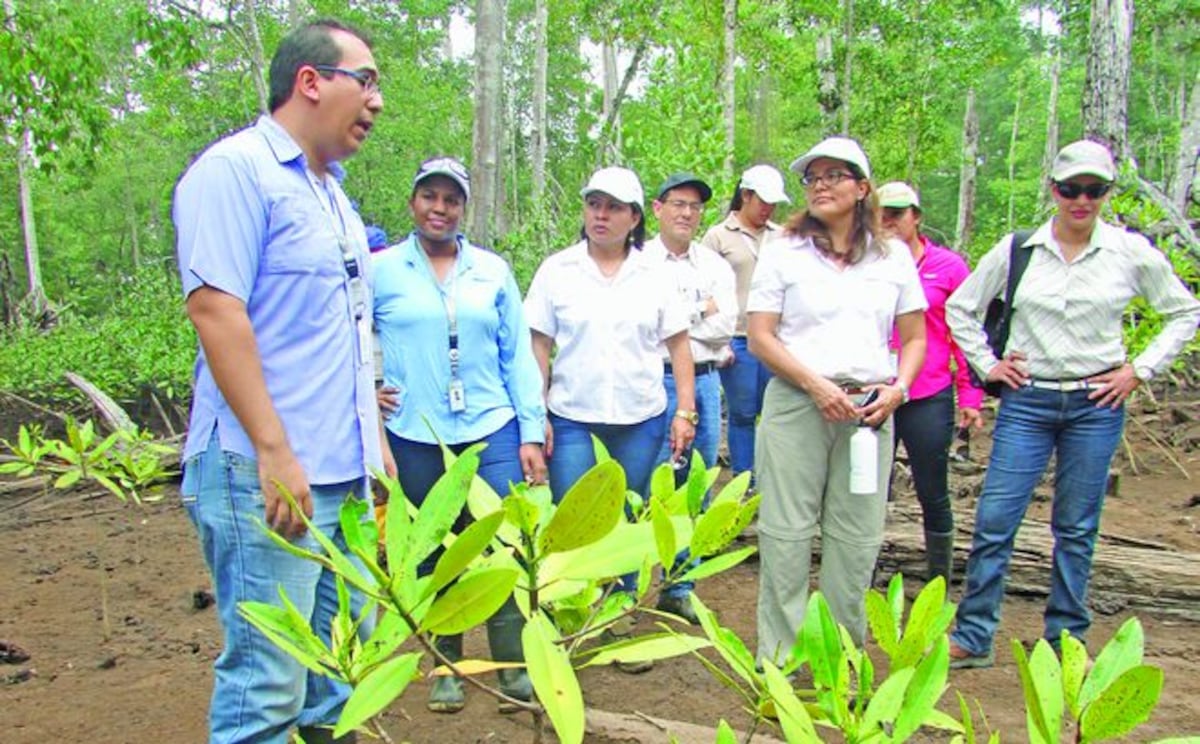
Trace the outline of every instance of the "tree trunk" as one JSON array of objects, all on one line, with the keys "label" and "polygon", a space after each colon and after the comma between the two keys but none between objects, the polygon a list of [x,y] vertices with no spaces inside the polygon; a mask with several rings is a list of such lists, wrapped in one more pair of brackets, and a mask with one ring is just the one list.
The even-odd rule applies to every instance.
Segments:
[{"label": "tree trunk", "polygon": [[753,122],[754,132],[752,150],[752,161],[757,162],[764,162],[770,160],[774,154],[772,143],[771,111],[772,89],[772,76],[767,66],[762,64],[756,75],[756,83],[753,101]]},{"label": "tree trunk", "polygon": [[244,7],[247,40],[251,55],[251,74],[259,104],[260,111],[264,114],[269,113],[268,94],[266,79],[267,67],[260,34],[257,22],[256,0],[245,0]]},{"label": "tree trunk", "polygon": [[[130,238],[131,252],[131,263],[135,273],[140,264],[140,238],[138,226],[136,190],[132,170],[130,148],[126,142],[122,141],[120,145],[124,175],[125,196],[124,201],[126,223]],[[128,114],[129,102],[133,99],[133,95],[128,65],[121,65],[120,70],[124,92],[124,112]]]},{"label": "tree trunk", "polygon": [[[1057,108],[1059,99],[1061,50],[1056,49],[1050,72],[1051,80],[1051,85],[1047,109],[1047,132],[1041,171],[1042,177],[1048,176],[1058,149],[1058,123]],[[1043,210],[1048,206],[1049,190],[1042,187],[1039,191],[1039,205]]]},{"label": "tree trunk", "polygon": [[852,64],[854,40],[854,0],[845,0],[844,23],[843,33],[845,46],[845,61],[841,86],[841,133],[845,136],[849,136],[850,125],[852,83]]},{"label": "tree trunk", "polygon": [[[1170,194],[1172,202],[1179,211],[1186,214],[1189,190],[1197,174],[1197,163],[1200,156],[1200,72],[1198,72],[1192,82],[1190,97],[1185,102],[1184,98],[1185,86],[1181,83],[1180,117],[1181,128],[1173,182]],[[1200,194],[1193,193],[1191,198],[1196,199]]]},{"label": "tree trunk", "polygon": [[1127,125],[1128,84],[1130,73],[1130,53],[1132,30],[1132,0],[1092,0],[1089,45],[1082,109],[1085,137],[1106,143],[1117,161],[1128,158]]},{"label": "tree trunk", "polygon": [[538,211],[542,210],[546,187],[547,123],[548,25],[547,0],[536,0],[535,11],[535,53],[533,81],[533,92],[534,114],[531,136],[532,158],[532,188],[534,207]]},{"label": "tree trunk", "polygon": [[487,245],[494,243],[493,220],[501,174],[499,166],[501,134],[495,130],[501,105],[502,93],[502,77],[504,9],[503,0],[478,0],[476,9],[475,102],[473,140],[472,196],[471,205],[470,236],[474,241]]},{"label": "tree trunk", "polygon": [[611,134],[605,141],[605,161],[611,163],[619,163],[621,156],[621,127],[619,111],[616,50],[612,41],[606,38],[602,44],[603,84],[603,113],[605,122]]},{"label": "tree trunk", "polygon": [[727,177],[732,178],[734,171],[736,112],[736,90],[735,81],[737,10],[737,0],[724,0],[724,64],[722,82],[725,135],[725,154],[724,169]]},{"label": "tree trunk", "polygon": [[303,0],[289,0],[287,16],[288,29],[294,29],[299,26],[305,13]]},{"label": "tree trunk", "polygon": [[818,99],[822,112],[823,131],[829,132],[834,131],[834,127],[841,102],[835,65],[833,49],[833,37],[831,33],[825,32],[818,35],[816,39],[816,61],[818,76]]},{"label": "tree trunk", "polygon": [[1015,97],[1007,159],[1008,163],[1008,198],[1006,228],[1010,230],[1014,229],[1015,211],[1016,173],[1017,161],[1016,148],[1019,137],[1021,107],[1024,88],[1024,80],[1018,77]]},{"label": "tree trunk", "polygon": [[962,159],[960,167],[960,179],[958,201],[958,211],[955,234],[955,248],[960,252],[965,254],[972,236],[974,220],[974,207],[976,188],[977,159],[979,136],[979,125],[975,107],[975,92],[973,88],[967,91],[966,111],[964,117],[962,141]]}]

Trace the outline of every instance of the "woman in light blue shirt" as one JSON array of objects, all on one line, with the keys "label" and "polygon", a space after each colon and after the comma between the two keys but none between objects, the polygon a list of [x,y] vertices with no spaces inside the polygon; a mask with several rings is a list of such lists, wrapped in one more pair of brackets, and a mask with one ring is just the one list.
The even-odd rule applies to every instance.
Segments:
[{"label": "woman in light blue shirt", "polygon": [[[488,445],[480,454],[479,476],[503,497],[514,482],[542,483],[547,475],[542,449],[545,436],[545,415],[540,372],[533,354],[519,290],[508,264],[496,254],[472,244],[457,230],[471,189],[466,167],[453,158],[439,157],[424,161],[414,178],[410,203],[416,229],[403,241],[375,255],[374,319],[383,353],[384,384],[378,396],[403,492],[419,505],[444,471],[439,439],[457,453],[480,441]],[[501,661],[522,661],[520,635],[523,619],[512,599],[487,623],[493,659]],[[438,677],[430,693],[430,710],[456,713],[465,703],[462,681],[454,677]],[[511,697],[528,701],[533,694],[523,669],[500,671],[501,690]],[[439,637],[438,649],[452,661],[462,657],[462,636]],[[440,551],[419,566],[421,576],[432,572]],[[467,526],[465,512],[456,526],[456,532]]]}]

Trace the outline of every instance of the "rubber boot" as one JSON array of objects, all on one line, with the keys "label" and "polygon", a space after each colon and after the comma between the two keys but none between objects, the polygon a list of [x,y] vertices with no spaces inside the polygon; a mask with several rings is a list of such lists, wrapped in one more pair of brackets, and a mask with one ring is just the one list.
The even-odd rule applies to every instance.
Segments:
[{"label": "rubber boot", "polygon": [[306,744],[356,744],[357,740],[356,734],[353,732],[348,733],[338,738],[334,738],[332,728],[313,726],[306,727],[302,726],[298,730],[299,735]]},{"label": "rubber boot", "polygon": [[[462,710],[465,705],[465,693],[463,680],[455,676],[441,676],[435,677],[427,705],[429,710],[442,713],[455,713]],[[463,639],[462,634],[438,637],[435,645],[440,652],[452,662],[456,662],[462,659]]]},{"label": "rubber boot", "polygon": [[[491,654],[493,661],[516,662],[524,662],[521,635],[525,620],[514,600],[512,596],[487,622],[488,639]],[[533,698],[532,686],[525,668],[498,669],[500,690],[509,697],[529,703]],[[499,713],[514,713],[522,709],[512,704],[502,701],[499,704]]]},{"label": "rubber boot", "polygon": [[949,590],[953,576],[954,558],[954,532],[944,533],[925,532],[925,542],[928,568],[927,579],[931,581],[937,576],[941,576],[945,579],[947,590]]}]

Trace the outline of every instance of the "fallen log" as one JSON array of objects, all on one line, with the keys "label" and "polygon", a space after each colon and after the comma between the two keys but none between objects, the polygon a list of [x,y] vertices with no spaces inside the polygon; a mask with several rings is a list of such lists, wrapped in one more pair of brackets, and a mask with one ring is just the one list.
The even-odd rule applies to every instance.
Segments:
[{"label": "fallen log", "polygon": [[[1122,536],[1109,537],[1102,533],[1095,550],[1089,598],[1093,610],[1102,614],[1111,614],[1125,610],[1173,616],[1200,623],[1200,553],[1134,545]],[[1053,539],[1049,524],[1040,520],[1025,519],[1019,529],[1008,575],[1006,589],[1009,593],[1045,597],[1048,592]],[[900,571],[906,576],[923,577],[925,573],[924,539],[918,509],[912,505],[893,502],[879,561],[879,576],[885,580]],[[955,574],[963,577],[971,541],[972,524],[960,514],[955,549]]]}]

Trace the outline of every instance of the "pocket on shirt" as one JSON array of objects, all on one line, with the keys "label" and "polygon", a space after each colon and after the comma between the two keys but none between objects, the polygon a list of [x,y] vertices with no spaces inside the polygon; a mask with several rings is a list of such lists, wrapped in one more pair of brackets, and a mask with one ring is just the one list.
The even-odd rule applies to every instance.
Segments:
[{"label": "pocket on shirt", "polygon": [[341,270],[341,249],[327,214],[318,211],[314,213],[311,195],[306,198],[292,194],[283,194],[271,202],[268,224],[268,239],[263,251],[263,270],[268,273],[324,273]]}]

